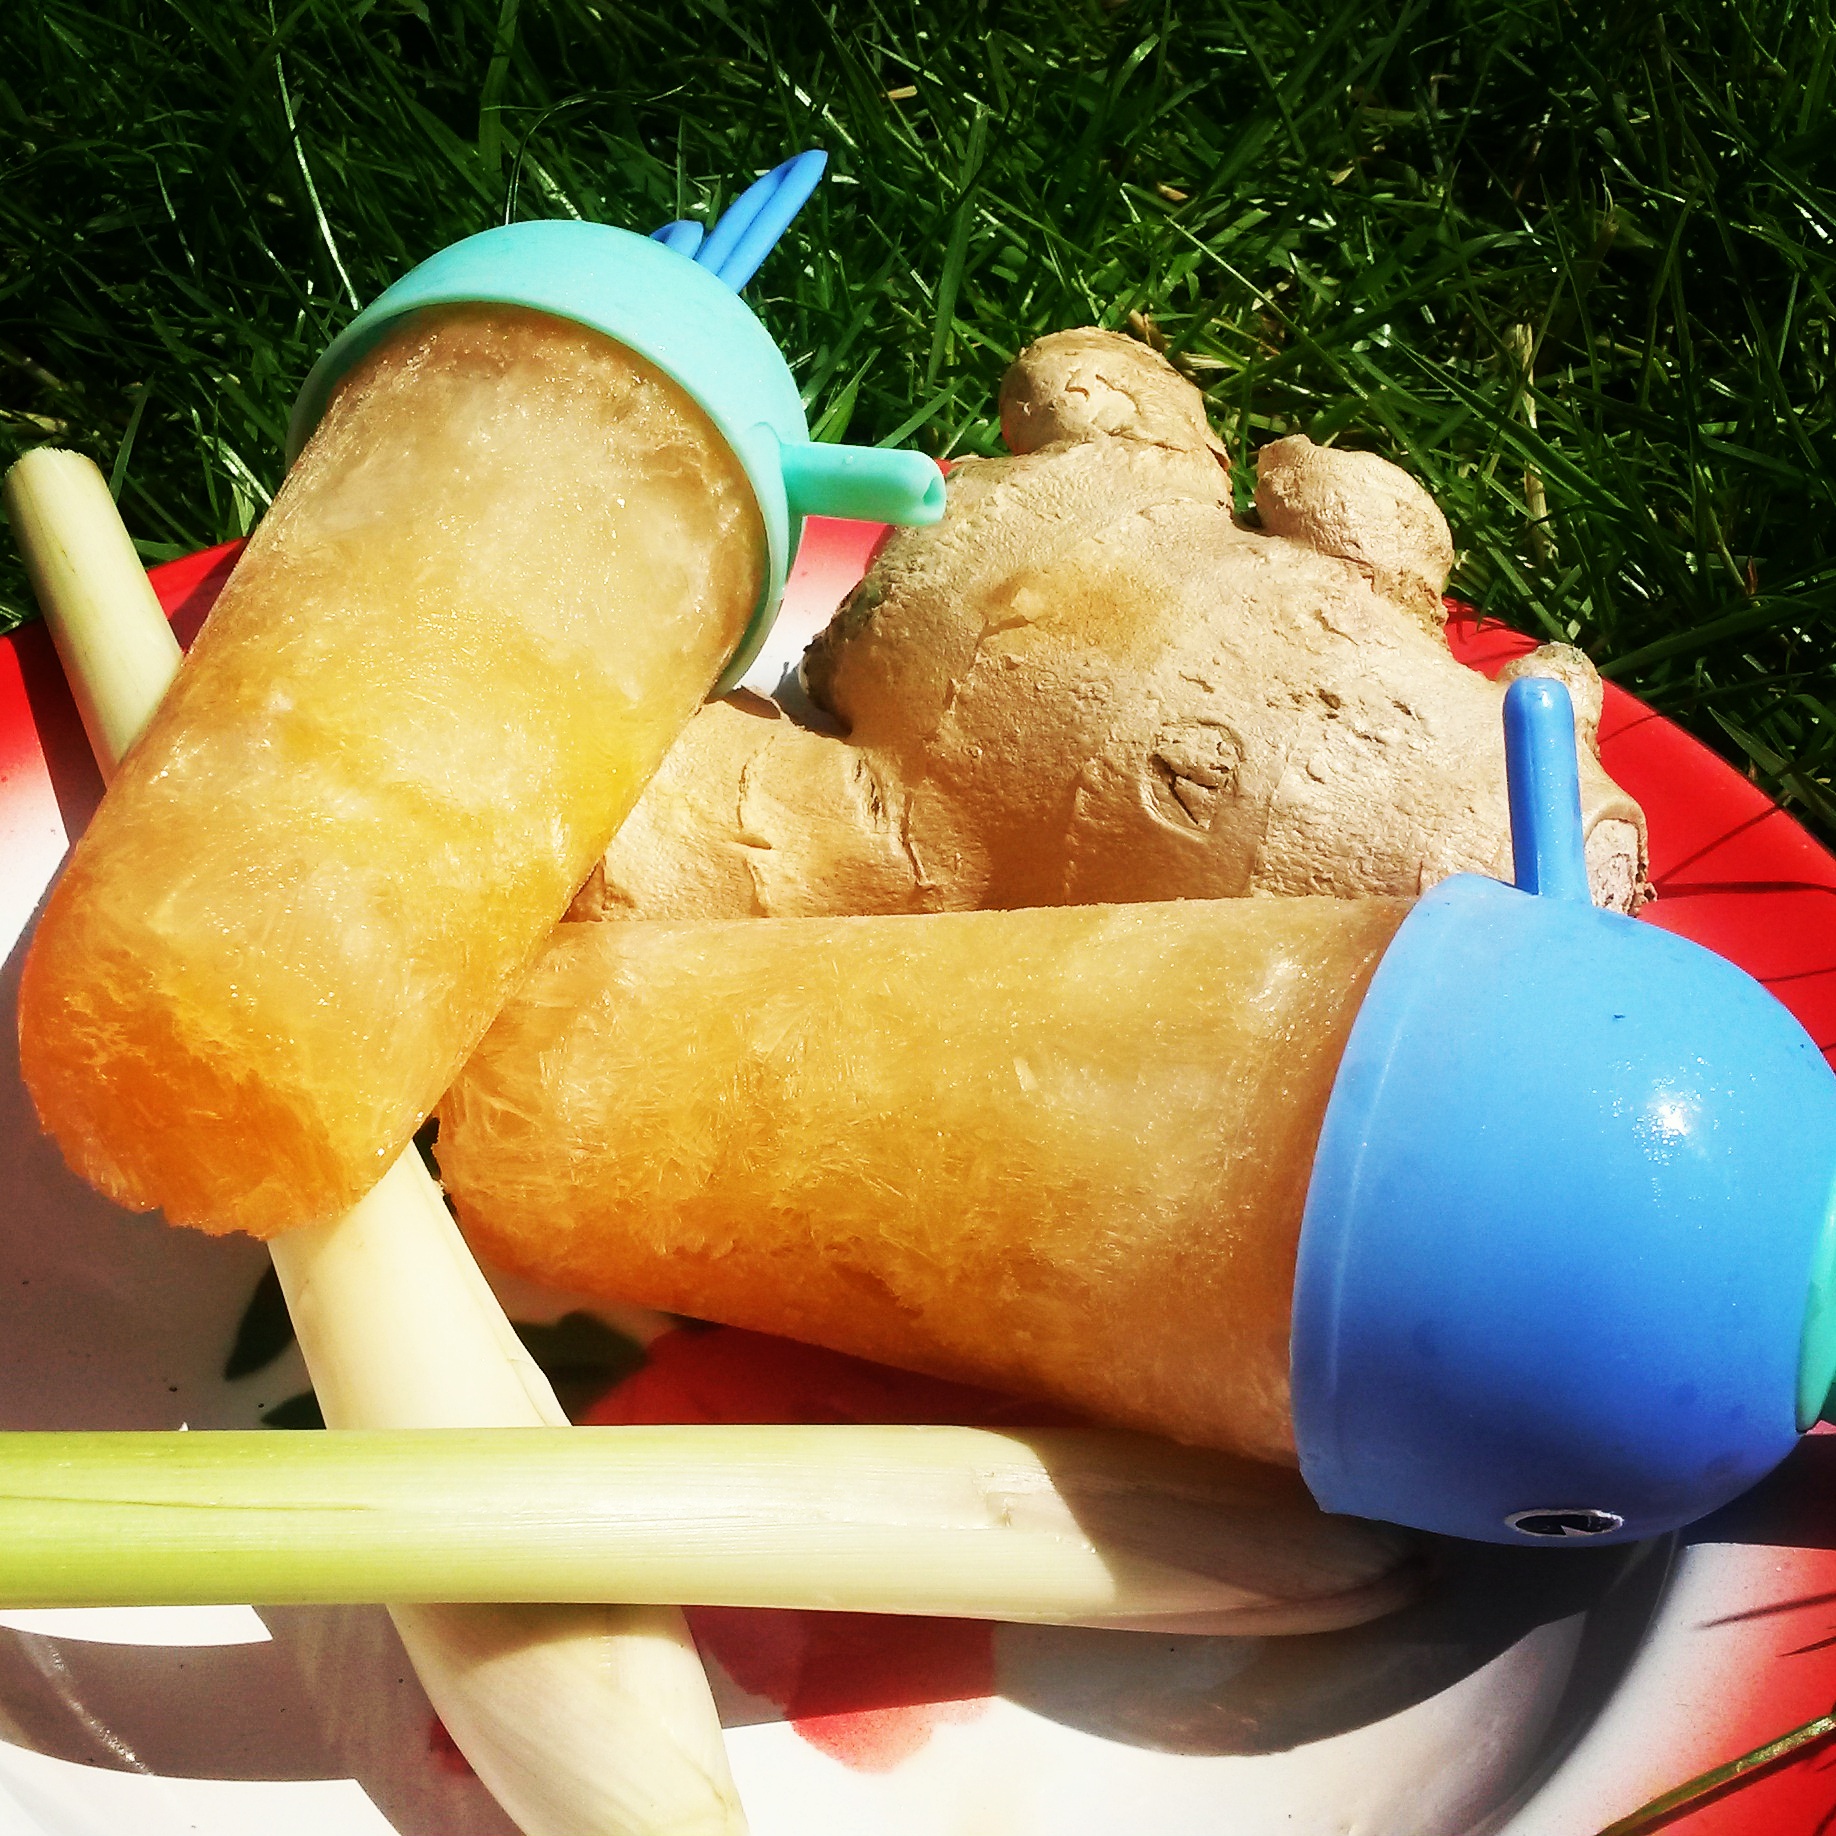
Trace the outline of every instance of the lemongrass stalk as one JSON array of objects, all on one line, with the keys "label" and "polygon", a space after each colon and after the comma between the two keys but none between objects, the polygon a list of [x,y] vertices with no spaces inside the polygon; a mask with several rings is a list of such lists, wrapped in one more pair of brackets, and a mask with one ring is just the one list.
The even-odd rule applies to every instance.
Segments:
[{"label": "lemongrass stalk", "polygon": [[296,1229],[270,1239],[270,1250],[327,1426],[354,1429],[567,1426],[552,1388],[510,1325],[452,1220],[441,1193],[414,1149],[408,1150],[353,1209],[332,1223]]},{"label": "lemongrass stalk", "polygon": [[17,1607],[107,1603],[607,1600],[872,1611],[1063,1623],[1157,1622],[1253,1633],[1315,1631],[1353,1624],[1398,1603],[1411,1586],[1400,1534],[1319,1512],[1295,1477],[1139,1435],[1088,1430],[995,1431],[951,1426],[698,1426],[570,1429],[540,1436],[508,1431],[0,1435],[0,1604]]},{"label": "lemongrass stalk", "polygon": [[105,781],[154,710],[179,665],[181,652],[98,469],[82,455],[48,448],[26,453],[7,474],[5,499],[14,537]]},{"label": "lemongrass stalk", "polygon": [[[527,1835],[739,1836],[744,1826],[706,1673],[676,1605],[541,1603],[493,1605],[428,1601],[387,1602],[399,1636],[431,1703],[477,1773]],[[269,1246],[326,1423],[333,1429],[484,1427],[511,1430],[510,1438],[547,1443],[524,1429],[565,1427],[567,1416],[504,1315],[417,1153],[410,1148],[363,1200],[337,1221],[277,1235]]]},{"label": "lemongrass stalk", "polygon": [[[538,1604],[512,1607],[412,1606],[392,1615],[423,1688],[479,1777],[528,1836],[735,1836],[744,1829],[709,1687],[685,1623],[675,1610]],[[485,1426],[549,1426],[565,1419],[470,1259],[431,1180],[410,1150],[348,1217],[271,1243],[306,1362],[335,1427],[366,1426],[373,1410],[391,1425],[441,1425],[454,1420],[454,1396],[476,1400]],[[176,672],[179,654],[99,471],[81,455],[42,448],[17,460],[4,481],[8,514],[106,779],[144,725]]]}]

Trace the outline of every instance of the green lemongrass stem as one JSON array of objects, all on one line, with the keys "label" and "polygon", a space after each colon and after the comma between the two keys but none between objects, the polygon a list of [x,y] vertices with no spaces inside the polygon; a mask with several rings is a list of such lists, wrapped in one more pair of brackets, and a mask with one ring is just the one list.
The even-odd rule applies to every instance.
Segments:
[{"label": "green lemongrass stem", "polygon": [[[744,1827],[707,1678],[681,1615],[672,1608],[542,1604],[503,1607],[416,1605],[391,1610],[397,1629],[429,1700],[482,1781],[528,1836],[739,1836]],[[553,1426],[566,1421],[549,1385],[527,1356],[463,1243],[432,1180],[411,1148],[344,1219],[274,1239],[270,1245],[308,1368],[330,1426]],[[47,448],[23,455],[5,479],[7,513],[106,780],[151,716],[177,669],[180,655],[99,470],[83,456]]]},{"label": "green lemongrass stem", "polygon": [[319,1433],[41,1433],[0,1435],[0,1601],[11,1607],[254,1600],[262,1603],[624,1601],[869,1611],[1240,1633],[1315,1632],[1360,1622],[1401,1603],[1414,1583],[1401,1534],[1318,1512],[1297,1479],[1223,1456],[1117,1431],[897,1426],[698,1425],[580,1428],[533,1436],[518,1429]]}]

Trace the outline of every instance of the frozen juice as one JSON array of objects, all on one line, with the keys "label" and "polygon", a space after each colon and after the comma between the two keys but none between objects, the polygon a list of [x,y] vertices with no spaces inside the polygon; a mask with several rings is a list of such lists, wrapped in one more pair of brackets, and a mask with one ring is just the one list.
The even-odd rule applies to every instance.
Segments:
[{"label": "frozen juice", "polygon": [[564,924],[441,1105],[438,1157],[463,1223],[483,1254],[538,1278],[1051,1399],[1093,1416],[1255,1456],[1293,1461],[1287,1350],[1297,1242],[1316,1140],[1352,1019],[1408,902],[1293,898],[696,925]]},{"label": "frozen juice", "polygon": [[732,652],[758,601],[765,564],[764,529],[742,468],[703,412],[661,372],[597,330],[520,308],[477,305],[430,309],[400,322],[347,377],[254,536],[166,700],[126,759],[43,914],[21,988],[22,1066],[43,1121],[75,1168],[112,1198],[193,1226],[267,1233],[340,1213],[376,1182],[447,1085]]}]

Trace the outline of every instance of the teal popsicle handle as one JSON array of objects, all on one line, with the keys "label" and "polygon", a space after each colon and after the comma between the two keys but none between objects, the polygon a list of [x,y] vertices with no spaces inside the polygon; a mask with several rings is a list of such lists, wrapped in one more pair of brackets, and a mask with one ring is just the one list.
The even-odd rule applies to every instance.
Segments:
[{"label": "teal popsicle handle", "polygon": [[1504,704],[1504,734],[1515,884],[1519,890],[1550,898],[1591,904],[1582,820],[1573,707],[1566,687],[1557,680],[1524,676],[1508,686]]},{"label": "teal popsicle handle", "polygon": [[781,449],[782,475],[792,517],[819,515],[909,525],[933,525],[945,514],[945,480],[936,463],[922,453],[824,443],[784,444]]}]

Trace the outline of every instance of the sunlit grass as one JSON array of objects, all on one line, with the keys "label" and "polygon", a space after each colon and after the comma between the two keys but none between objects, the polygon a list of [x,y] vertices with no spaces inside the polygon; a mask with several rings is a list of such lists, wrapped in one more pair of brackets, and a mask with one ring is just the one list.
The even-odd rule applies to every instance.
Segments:
[{"label": "sunlit grass", "polygon": [[[833,175],[751,293],[794,361],[820,435],[994,451],[1000,370],[1030,336],[1071,323],[1135,324],[1206,386],[1214,418],[1239,454],[1290,429],[1390,452],[1422,474],[1447,510],[1462,550],[1458,589],[1523,629],[1581,642],[1611,674],[1689,725],[1827,832],[1836,833],[1832,341],[1836,284],[1836,29],[1825,6],[1778,0],[1586,9],[1495,0],[1168,4],[740,4],[427,3],[49,0],[13,10],[0,80],[0,457],[49,438],[96,455],[150,557],[182,552],[248,528],[277,481],[286,409],[311,360],[363,300],[437,246],[510,217],[579,215],[645,230],[674,215],[710,214],[757,172],[804,144],[829,148]],[[9,554],[0,577],[0,624],[25,614],[27,595]]]}]

